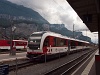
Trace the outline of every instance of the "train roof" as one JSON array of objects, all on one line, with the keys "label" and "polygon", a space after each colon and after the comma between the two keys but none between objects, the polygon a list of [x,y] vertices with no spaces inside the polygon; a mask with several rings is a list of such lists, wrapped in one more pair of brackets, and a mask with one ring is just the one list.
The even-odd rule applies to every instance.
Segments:
[{"label": "train roof", "polygon": [[[15,41],[20,41],[27,42],[27,40],[12,40]],[[4,40],[0,40],[1,41],[9,41],[11,40],[2,39]]]},{"label": "train roof", "polygon": [[49,31],[42,31],[38,32],[34,32],[31,34],[45,34],[47,36],[51,36],[58,37],[71,40],[80,42],[89,43],[89,42],[77,39],[76,39],[62,35],[61,34]]},{"label": "train roof", "polygon": [[38,32],[34,32],[31,34],[41,34],[46,33],[51,31],[40,31]]},{"label": "train roof", "polygon": [[27,40],[12,40],[14,41],[18,41],[29,42]]}]

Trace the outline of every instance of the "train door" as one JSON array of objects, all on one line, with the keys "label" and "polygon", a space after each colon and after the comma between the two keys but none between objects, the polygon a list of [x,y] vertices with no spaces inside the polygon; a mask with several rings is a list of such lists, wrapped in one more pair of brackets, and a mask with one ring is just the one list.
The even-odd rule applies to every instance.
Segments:
[{"label": "train door", "polygon": [[43,45],[43,52],[45,53],[49,50],[46,48],[50,46],[49,43],[49,36],[45,38]]},{"label": "train door", "polygon": [[71,44],[69,39],[68,42],[68,52],[69,54],[71,45],[69,44]]}]

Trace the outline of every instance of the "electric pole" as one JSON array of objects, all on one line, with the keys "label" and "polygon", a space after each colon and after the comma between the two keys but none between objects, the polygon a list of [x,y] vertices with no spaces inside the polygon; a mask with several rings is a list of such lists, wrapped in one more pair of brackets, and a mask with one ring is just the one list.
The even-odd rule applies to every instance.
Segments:
[{"label": "electric pole", "polygon": [[74,37],[74,23],[73,25],[73,39]]}]

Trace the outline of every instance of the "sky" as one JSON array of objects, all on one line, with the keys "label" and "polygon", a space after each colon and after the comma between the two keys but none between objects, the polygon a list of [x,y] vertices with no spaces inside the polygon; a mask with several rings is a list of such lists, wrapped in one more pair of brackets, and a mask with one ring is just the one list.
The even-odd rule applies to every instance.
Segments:
[{"label": "sky", "polygon": [[[98,39],[98,35],[96,34],[91,33],[88,29],[87,27],[83,22],[78,16],[77,14],[73,9],[68,3],[66,0],[7,0],[13,3],[15,3],[19,5],[23,5],[24,6],[32,9],[36,11],[43,17],[51,24],[65,24],[65,27],[69,29],[69,30],[73,30],[73,24],[74,26],[74,30],[77,31],[82,31],[83,33],[83,35],[87,36],[91,38],[92,42],[97,43]],[[83,31],[81,30],[86,30],[88,31]]]}]

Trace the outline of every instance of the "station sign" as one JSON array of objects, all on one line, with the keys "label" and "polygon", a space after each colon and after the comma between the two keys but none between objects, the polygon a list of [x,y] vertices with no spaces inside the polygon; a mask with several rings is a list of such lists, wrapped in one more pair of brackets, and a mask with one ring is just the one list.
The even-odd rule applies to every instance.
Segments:
[{"label": "station sign", "polygon": [[0,75],[8,75],[9,73],[9,65],[0,65]]}]

